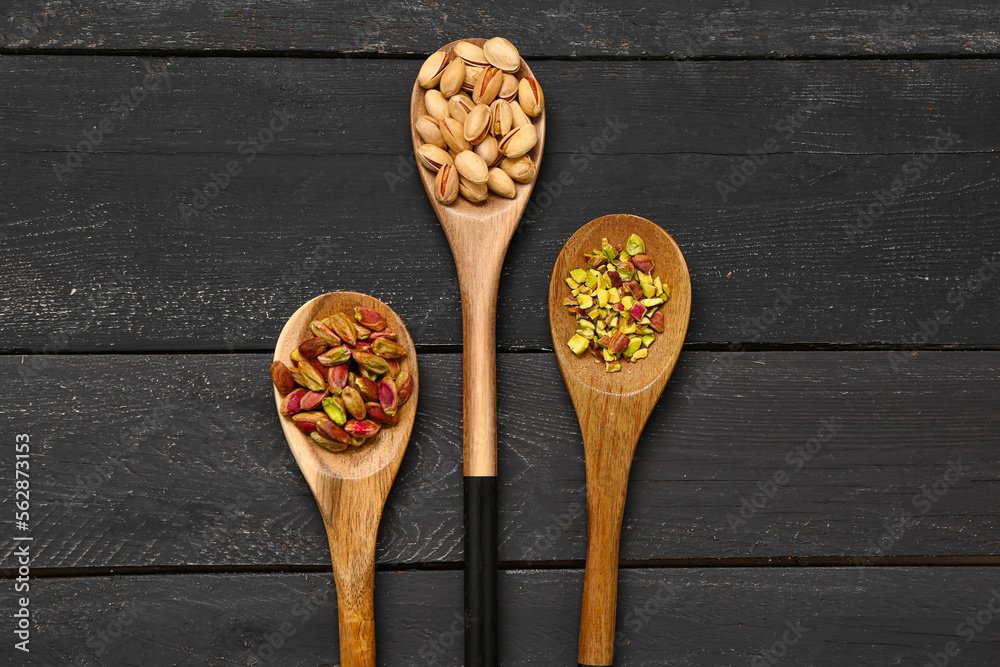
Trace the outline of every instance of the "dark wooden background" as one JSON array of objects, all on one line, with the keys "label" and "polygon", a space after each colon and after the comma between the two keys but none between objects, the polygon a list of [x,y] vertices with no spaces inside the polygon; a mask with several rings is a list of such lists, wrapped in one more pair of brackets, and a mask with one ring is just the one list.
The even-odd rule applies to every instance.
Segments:
[{"label": "dark wooden background", "polygon": [[[421,412],[380,532],[377,604],[380,665],[461,664],[461,329],[457,280],[446,242],[412,168],[407,119],[409,89],[422,57],[453,38],[502,34],[515,41],[544,84],[551,123],[536,198],[511,245],[499,298],[502,664],[574,665],[585,542],[583,463],[578,427],[555,364],[545,310],[548,274],[560,246],[581,224],[606,213],[631,212],[656,220],[678,240],[691,270],[695,301],[686,350],[638,448],[623,533],[617,664],[637,667],[775,664],[788,623],[804,629],[779,660],[785,665],[924,665],[955,641],[954,665],[996,665],[1000,627],[987,606],[1000,584],[997,538],[1000,485],[1000,266],[1000,129],[1000,7],[987,0],[827,1],[523,2],[256,2],[7,0],[0,9],[0,409],[4,544],[12,545],[14,436],[32,436],[32,653],[12,649],[13,581],[1,582],[4,665],[337,665],[336,606],[321,521],[275,419],[266,368],[281,323],[302,302],[323,291],[354,288],[385,300],[406,320],[422,354]],[[205,211],[186,219],[179,210],[233,159],[243,167]],[[287,114],[288,125],[249,162],[239,146],[267,126],[274,110]],[[733,525],[742,503],[782,471],[788,479],[745,524]],[[70,169],[54,169],[104,118],[115,126]],[[761,150],[767,158],[741,186],[721,196],[719,185]],[[932,505],[913,498],[942,480],[951,462],[965,471]],[[808,462],[796,457],[826,422],[837,429]],[[116,101],[144,82],[151,89],[122,120]],[[770,311],[780,290],[793,304],[776,318]],[[2,563],[9,578],[16,564],[8,545]],[[858,209],[878,214],[861,230]],[[980,611],[979,631],[960,624]],[[881,206],[897,178],[903,191]]]}]

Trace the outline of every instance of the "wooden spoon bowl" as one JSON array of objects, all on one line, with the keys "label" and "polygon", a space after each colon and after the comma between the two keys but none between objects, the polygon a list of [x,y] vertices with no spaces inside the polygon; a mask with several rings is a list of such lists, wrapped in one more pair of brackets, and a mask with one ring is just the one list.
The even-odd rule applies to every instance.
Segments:
[{"label": "wooden spoon bowl", "polygon": [[[638,439],[676,364],[688,326],[691,301],[690,278],[683,255],[674,240],[654,222],[636,216],[619,214],[595,219],[576,232],[564,246],[555,263],[549,289],[550,325],[557,359],[580,422],[586,458],[588,512],[588,544],[578,661],[581,666],[611,666],[614,646],[618,556],[621,526],[631,463]],[[575,317],[562,302],[570,293],[565,281],[571,269],[586,266],[585,254],[601,247],[602,238],[623,243],[632,232],[638,234],[645,242],[646,252],[654,261],[653,276],[659,276],[670,289],[670,300],[660,308],[664,315],[664,331],[649,348],[649,356],[633,364],[624,359],[620,372],[607,373],[604,362],[596,363],[588,352],[579,357],[565,344],[577,329]]]},{"label": "wooden spoon bowl", "polygon": [[[497,660],[496,593],[496,498],[497,442],[495,345],[496,306],[500,276],[505,255],[520,218],[528,203],[534,183],[515,183],[516,193],[512,200],[490,193],[485,203],[473,204],[460,196],[452,205],[443,205],[433,196],[435,173],[419,165],[419,158],[417,168],[433,208],[448,239],[456,264],[463,304],[463,420],[465,508],[465,592],[466,598],[465,667],[494,666]],[[413,124],[426,111],[423,88],[415,82],[411,97],[410,116],[413,146],[415,153],[422,142]],[[528,154],[540,171],[545,138],[546,116],[544,111],[533,121],[537,134],[537,144]],[[535,75],[522,58],[517,78]],[[441,49],[453,56],[455,41]],[[485,39],[467,39],[480,47]]]},{"label": "wooden spoon bowl", "polygon": [[[317,502],[327,531],[338,598],[341,662],[342,667],[375,667],[374,594],[375,549],[378,527],[385,501],[405,453],[415,418],[419,389],[417,361],[413,341],[399,316],[382,302],[365,294],[344,291],[324,294],[305,303],[287,321],[276,343],[274,359],[288,363],[290,353],[304,340],[310,337],[309,324],[337,312],[352,314],[354,306],[366,306],[381,314],[407,353],[402,365],[413,378],[413,389],[407,402],[398,409],[399,424],[384,427],[364,445],[332,453],[317,445],[294,425],[290,418],[278,415],[291,451]],[[276,404],[279,408],[283,397],[275,390]]]}]

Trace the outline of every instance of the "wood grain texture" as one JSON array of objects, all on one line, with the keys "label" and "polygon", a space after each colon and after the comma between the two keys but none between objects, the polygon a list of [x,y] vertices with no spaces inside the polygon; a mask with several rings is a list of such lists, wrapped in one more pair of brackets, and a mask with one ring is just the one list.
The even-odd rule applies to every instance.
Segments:
[{"label": "wood grain texture", "polygon": [[[111,103],[144,75],[135,58],[82,58],[28,56],[4,59],[0,176],[10,197],[0,250],[4,352],[52,348],[48,326],[55,320],[68,335],[62,351],[268,350],[286,316],[304,300],[335,288],[371,292],[401,312],[419,345],[462,344],[458,286],[447,244],[412,170],[400,91],[409,87],[419,62],[371,61],[371,75],[387,84],[373,89],[358,62],[231,58],[166,60],[172,83],[154,92],[60,184],[51,166],[101,118]],[[662,63],[539,63],[553,121],[546,140],[546,159],[527,215],[512,241],[499,296],[498,341],[502,349],[550,349],[542,286],[558,248],[582,222],[604,212],[627,210],[665,222],[685,249],[698,295],[688,339],[693,343],[901,345],[937,307],[954,308],[947,296],[976,272],[1000,239],[991,211],[1000,206],[996,157],[997,63],[993,61],[824,63],[703,63],[705,77],[685,79]],[[879,153],[922,153],[942,126],[960,135],[956,150],[985,153],[940,156],[868,230],[850,240],[844,227],[858,225],[858,209],[872,207],[916,156]],[[991,281],[930,344],[1000,347],[1000,334],[992,319],[998,282]],[[724,202],[718,188],[770,137],[797,154],[777,153]],[[204,212],[185,220],[178,211],[235,158],[243,169]],[[786,141],[774,125],[808,101],[805,92],[813,79],[831,100]],[[290,122],[250,163],[238,151],[242,141],[268,127],[273,108],[288,103]],[[796,306],[769,327],[755,325],[776,299],[775,289],[792,289]],[[580,138],[596,142],[624,106],[637,111],[619,119],[629,126],[598,156]],[[571,93],[593,79],[596,103]],[[867,155],[817,155],[812,152],[863,152]]]},{"label": "wood grain texture", "polygon": [[[630,470],[638,439],[676,364],[687,331],[692,299],[690,278],[683,254],[672,237],[654,222],[633,215],[613,214],[593,220],[574,233],[560,252],[553,268],[549,288],[548,309],[555,354],[580,424],[586,463],[588,545],[581,617],[578,663],[590,666],[613,664],[620,536]],[[586,265],[585,254],[600,250],[603,240],[622,245],[636,233],[645,242],[643,253],[654,259],[655,276],[663,280],[670,300],[657,311],[663,313],[663,331],[651,356],[637,364],[623,363],[618,373],[607,373],[603,362],[595,363],[587,353],[581,359],[565,345],[578,326],[562,301],[570,294],[565,282],[571,270]]]},{"label": "wood grain texture", "polygon": [[[996,352],[922,352],[909,355],[895,368],[885,352],[684,352],[640,439],[632,470],[622,532],[621,557],[624,562],[693,558],[940,556],[997,555],[995,497],[1000,491],[1000,468],[994,452],[1000,439],[1000,360]],[[36,568],[329,565],[329,548],[315,503],[284,442],[274,414],[268,372],[271,354],[251,355],[69,355],[0,358],[0,412],[11,433],[30,433],[33,444],[32,494]],[[585,470],[580,431],[553,354],[502,354],[498,356],[500,561],[583,561],[586,547]],[[422,354],[420,407],[409,448],[386,505],[376,558],[381,565],[462,562],[461,360],[458,354]],[[972,469],[924,513],[913,499],[942,479],[956,457]],[[780,472],[788,477],[752,514],[745,508]],[[917,519],[897,540],[882,537],[909,513]],[[10,510],[11,496],[0,498],[0,512]],[[831,439],[824,421],[838,428]],[[9,553],[0,566],[12,566]]]},{"label": "wood grain texture", "polygon": [[290,356],[304,339],[311,338],[310,323],[344,312],[353,320],[355,307],[362,306],[379,313],[407,355],[400,365],[412,376],[413,388],[408,401],[398,409],[398,424],[381,430],[364,445],[339,452],[331,452],[319,446],[297,428],[290,418],[280,415],[283,396],[273,387],[276,410],[286,441],[320,509],[329,543],[334,577],[337,584],[341,667],[374,667],[376,663],[374,584],[376,540],[385,502],[404,456],[413,426],[419,395],[419,372],[413,340],[400,317],[383,303],[367,295],[354,292],[334,292],[318,296],[305,303],[288,319],[276,343],[273,360],[288,364]]},{"label": "wood grain texture", "polygon": [[674,0],[670,2],[619,2],[611,6],[591,0],[515,1],[485,9],[450,0],[429,5],[411,0],[386,0],[361,4],[346,2],[291,4],[274,0],[255,4],[252,8],[225,3],[208,5],[178,0],[120,4],[104,0],[81,5],[63,0],[48,3],[16,2],[0,11],[0,46],[10,50],[37,48],[56,50],[203,50],[343,53],[349,55],[427,53],[440,43],[469,36],[505,35],[530,56],[678,56],[682,57],[922,54],[992,54],[1000,45],[1000,11],[986,0],[963,0],[946,3],[921,2],[873,5],[855,0],[833,6],[819,0],[795,3]]},{"label": "wood grain texture", "polygon": [[[995,568],[784,568],[626,569],[622,570],[618,666],[623,667],[661,667],[665,664],[698,667],[739,667],[768,663],[763,656],[783,653],[784,663],[820,667],[851,665],[922,665],[954,641],[961,652],[953,664],[986,667],[994,666],[1000,632],[995,618],[969,641],[966,617],[984,611],[996,594]],[[78,656],[98,664],[141,664],[156,667],[186,663],[216,666],[275,664],[306,667],[336,664],[329,629],[336,615],[332,582],[328,573],[58,578],[32,581],[32,611],[37,617],[30,663],[18,655],[18,664],[69,664]],[[461,665],[461,572],[386,572],[376,574],[380,664],[390,666]],[[514,571],[501,572],[501,664],[528,667],[574,664],[581,570]],[[3,586],[0,602],[14,609],[12,586]],[[3,643],[0,656],[13,663],[12,642]]]}]

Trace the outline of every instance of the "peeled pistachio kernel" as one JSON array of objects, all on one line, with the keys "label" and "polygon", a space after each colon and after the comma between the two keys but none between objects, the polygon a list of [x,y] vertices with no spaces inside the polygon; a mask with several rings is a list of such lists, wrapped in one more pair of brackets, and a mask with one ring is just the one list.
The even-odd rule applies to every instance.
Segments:
[{"label": "peeled pistachio kernel", "polygon": [[534,125],[529,124],[513,129],[505,135],[499,143],[499,148],[502,153],[509,158],[515,158],[523,156],[533,149],[537,142],[537,134]]},{"label": "peeled pistachio kernel", "polygon": [[445,68],[447,67],[449,60],[448,54],[443,51],[438,51],[430,55],[422,65],[418,74],[417,79],[418,84],[425,89],[429,89],[435,87],[439,82]]},{"label": "peeled pistachio kernel", "polygon": [[427,114],[440,121],[449,116],[448,105],[448,101],[438,89],[431,89],[426,91],[424,98],[424,102]]},{"label": "peeled pistachio kernel", "polygon": [[443,138],[450,149],[456,153],[467,150],[471,150],[472,146],[464,137],[464,127],[460,122],[452,118],[446,118],[439,124]]},{"label": "peeled pistachio kernel", "polygon": [[518,93],[519,85],[519,81],[517,77],[512,74],[504,73],[500,90],[498,94],[498,98],[503,99],[509,102],[514,101]]},{"label": "peeled pistachio kernel", "polygon": [[466,64],[465,76],[462,87],[462,93],[471,93],[474,89],[475,85],[485,68]]},{"label": "peeled pistachio kernel", "polygon": [[453,164],[453,157],[442,148],[432,144],[423,144],[417,150],[418,159],[421,165],[435,172],[439,171],[442,165]]},{"label": "peeled pistachio kernel", "polygon": [[533,161],[530,157],[526,155],[515,159],[505,157],[500,163],[500,168],[514,180],[523,183],[530,183],[535,179],[537,172],[537,168]]},{"label": "peeled pistachio kernel", "polygon": [[461,175],[471,182],[477,184],[485,184],[488,180],[488,167],[483,159],[475,153],[470,150],[465,150],[456,155],[455,160],[455,167]]},{"label": "peeled pistachio kernel", "polygon": [[431,116],[426,114],[419,117],[415,124],[415,128],[424,143],[430,144],[445,149],[447,146],[441,134],[438,122]]},{"label": "peeled pistachio kernel", "polygon": [[514,101],[511,103],[512,121],[512,129],[524,125],[531,124],[531,121],[525,113],[518,102]]},{"label": "peeled pistachio kernel", "polygon": [[502,72],[493,66],[486,68],[478,80],[473,91],[472,98],[474,102],[489,105],[496,98],[502,84]]},{"label": "peeled pistachio kernel", "polygon": [[475,106],[470,97],[463,93],[459,93],[452,97],[447,102],[447,108],[449,115],[457,120],[464,125],[468,115]]},{"label": "peeled pistachio kernel", "polygon": [[536,79],[529,77],[525,77],[520,80],[518,95],[518,100],[525,114],[531,117],[536,117],[544,110],[544,96],[541,88]]},{"label": "peeled pistachio kernel", "polygon": [[460,177],[459,184],[459,194],[472,203],[483,203],[488,197],[488,190],[486,184],[475,184],[463,177]]},{"label": "peeled pistachio kernel", "polygon": [[443,204],[448,205],[454,202],[458,196],[459,188],[459,175],[453,164],[442,165],[435,178],[434,187],[434,194],[436,199]]},{"label": "peeled pistachio kernel", "polygon": [[516,194],[516,187],[509,175],[499,168],[494,167],[489,170],[487,183],[489,190],[501,196],[508,198],[514,198]]},{"label": "peeled pistachio kernel", "polygon": [[455,43],[453,47],[454,54],[466,62],[469,66],[485,67],[489,64],[484,53],[483,48],[472,43],[464,40]]},{"label": "peeled pistachio kernel", "polygon": [[519,70],[521,60],[519,53],[515,46],[509,41],[502,37],[495,37],[486,41],[482,48],[484,54],[489,64],[504,72],[513,74]]},{"label": "peeled pistachio kernel", "polygon": [[491,104],[490,109],[491,122],[490,131],[494,135],[502,137],[506,135],[512,128],[513,119],[512,115],[511,106],[506,100],[498,99]]},{"label": "peeled pistachio kernel", "polygon": [[490,167],[498,166],[502,157],[499,151],[497,138],[489,134],[482,142],[475,146],[474,150],[484,161]]},{"label": "peeled pistachio kernel", "polygon": [[440,79],[439,86],[441,93],[445,98],[449,98],[454,95],[460,92],[465,79],[465,72],[466,66],[464,60],[458,58],[451,61],[445,69]]},{"label": "peeled pistachio kernel", "polygon": [[472,144],[476,145],[482,142],[491,131],[491,108],[483,104],[479,104],[469,113],[464,124],[464,138]]}]

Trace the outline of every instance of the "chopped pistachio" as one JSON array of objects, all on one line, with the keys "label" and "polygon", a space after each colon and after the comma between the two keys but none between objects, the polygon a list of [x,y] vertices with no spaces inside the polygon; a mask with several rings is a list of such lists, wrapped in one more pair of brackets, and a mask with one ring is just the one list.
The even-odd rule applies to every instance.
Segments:
[{"label": "chopped pistachio", "polygon": [[606,363],[606,372],[610,373],[617,372],[621,370],[621,365],[618,363],[613,364],[609,363]]},{"label": "chopped pistachio", "polygon": [[595,295],[598,300],[599,307],[603,308],[607,306],[609,299],[609,294],[608,290],[602,288],[595,291]]},{"label": "chopped pistachio", "polygon": [[580,284],[585,283],[588,277],[586,270],[582,269],[574,269],[570,271],[570,276],[576,283]]},{"label": "chopped pistachio", "polygon": [[665,302],[662,298],[655,297],[643,299],[640,303],[645,306],[649,308],[660,305]]},{"label": "chopped pistachio", "polygon": [[623,353],[624,356],[631,357],[634,353],[638,351],[642,344],[642,338],[634,337],[629,339],[631,340]]},{"label": "chopped pistachio", "polygon": [[640,284],[644,297],[648,299],[654,297],[656,294],[656,289],[655,285],[649,282],[641,282]]},{"label": "chopped pistachio", "polygon": [[656,337],[652,334],[644,334],[641,339],[643,347],[648,348],[653,342]]},{"label": "chopped pistachio", "polygon": [[625,250],[631,256],[645,253],[645,245],[642,239],[637,234],[631,234],[628,239]]},{"label": "chopped pistachio", "polygon": [[639,360],[648,357],[648,349],[642,348],[637,350],[630,356],[630,360],[635,363]]},{"label": "chopped pistachio", "polygon": [[590,342],[588,339],[576,333],[567,343],[570,348],[575,354],[580,355],[588,349]]},{"label": "chopped pistachio", "polygon": [[593,305],[593,298],[589,295],[585,294],[581,294],[577,297],[579,308],[586,310],[590,309]]}]

